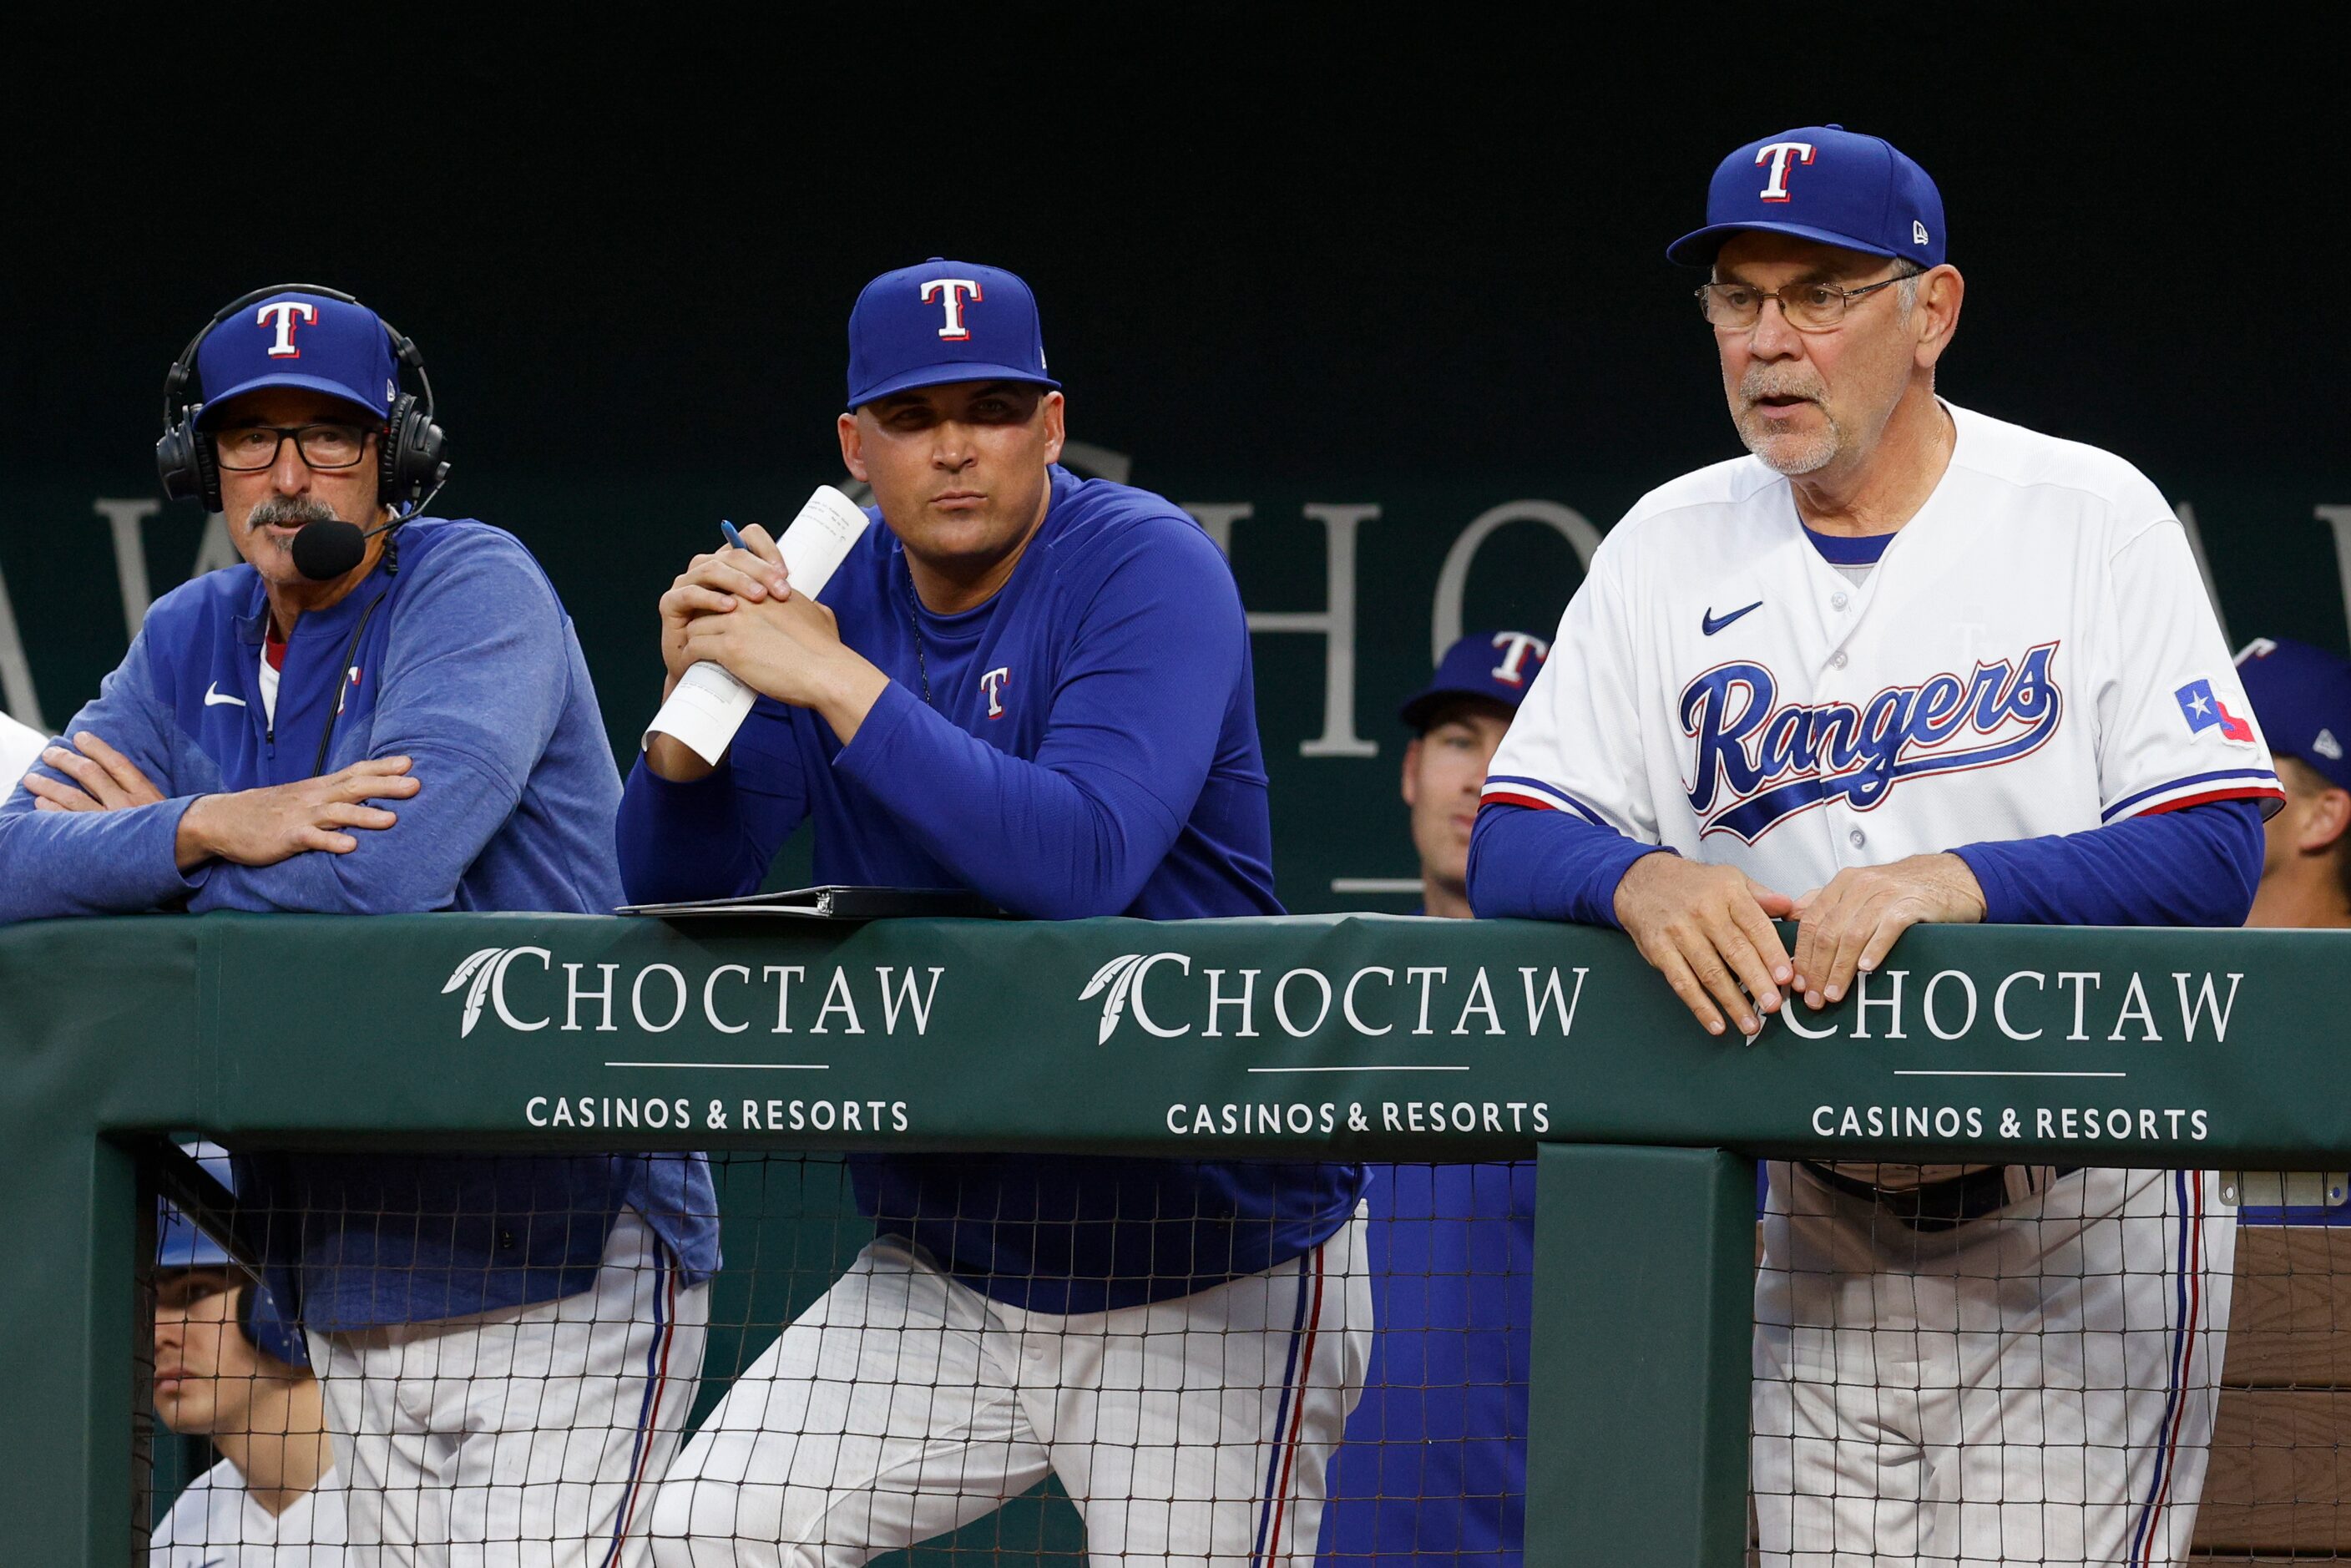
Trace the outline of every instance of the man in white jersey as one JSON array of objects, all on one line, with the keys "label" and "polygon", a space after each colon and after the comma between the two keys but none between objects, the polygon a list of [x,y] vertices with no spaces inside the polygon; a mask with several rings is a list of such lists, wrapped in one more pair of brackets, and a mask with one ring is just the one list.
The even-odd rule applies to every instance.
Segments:
[{"label": "man in white jersey", "polygon": [[[2260,811],[2281,794],[2180,528],[2158,489],[2122,459],[1951,407],[1934,394],[1934,371],[1959,321],[1963,280],[1946,261],[1941,198],[1921,168],[1883,141],[1832,126],[1798,129],[1734,152],[1713,176],[1707,225],[1670,247],[1674,261],[1712,267],[1700,298],[1746,457],[1690,474],[1644,497],[1604,542],[1492,768],[1473,845],[1469,888],[1477,912],[1620,925],[1710,1032],[1754,1038],[1772,1013],[1803,1034],[1917,922],[2236,925],[2245,917],[2261,861]],[[2188,1549],[2209,1440],[2233,1256],[2233,1228],[2199,1172],[1772,1164],[1757,1308],[1753,1465],[1762,1562],[1775,1568],[1911,1564],[2173,1563]],[[1801,922],[1792,954],[1771,920]]]},{"label": "man in white jersey", "polygon": [[17,721],[5,713],[0,713],[0,794],[13,789],[23,775],[38,758],[48,740],[42,733]]},{"label": "man in white jersey", "polygon": [[[224,1458],[185,1489],[151,1536],[150,1568],[339,1568],[346,1560],[346,1501],[326,1427],[323,1400],[299,1328],[282,1317],[273,1294],[234,1264],[224,1248],[166,1204],[160,1217],[154,1312],[154,1398],[160,1417],[174,1434],[204,1436]],[[193,1146],[207,1170],[234,1191],[226,1151],[206,1145]]]}]

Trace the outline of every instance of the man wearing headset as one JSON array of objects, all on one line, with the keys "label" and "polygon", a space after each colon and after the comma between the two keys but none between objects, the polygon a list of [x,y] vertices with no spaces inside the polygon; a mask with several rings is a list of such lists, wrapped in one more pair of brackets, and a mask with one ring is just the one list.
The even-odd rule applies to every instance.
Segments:
[{"label": "man wearing headset", "polygon": [[[621,789],[578,638],[545,573],[514,537],[483,524],[418,517],[446,465],[415,348],[350,297],[305,286],[247,296],[219,314],[173,367],[158,460],[167,491],[220,511],[245,564],[184,584],[155,603],[123,662],[0,809],[0,920],[184,908],[350,914],[465,910],[606,912],[620,900],[611,829]],[[301,1155],[240,1158],[240,1192],[274,1216],[267,1261],[290,1269],[350,1498],[354,1562],[430,1563],[593,1564],[634,1561],[643,1496],[674,1449],[698,1377],[717,1228],[711,1185],[699,1157]],[[401,365],[418,377],[421,398],[400,390]]]}]

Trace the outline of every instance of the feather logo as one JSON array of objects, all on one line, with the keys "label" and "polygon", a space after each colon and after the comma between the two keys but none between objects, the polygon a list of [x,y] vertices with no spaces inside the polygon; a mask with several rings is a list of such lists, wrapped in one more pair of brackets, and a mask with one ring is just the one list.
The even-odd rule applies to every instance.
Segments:
[{"label": "feather logo", "polygon": [[1127,954],[1110,960],[1098,970],[1081,994],[1080,1001],[1090,999],[1108,988],[1097,1044],[1106,1043],[1124,1010],[1134,970],[1142,956],[1138,954]]},{"label": "feather logo", "polygon": [[[1108,961],[1097,971],[1081,993],[1081,1002],[1106,992],[1096,1043],[1106,1044],[1134,996],[1142,979],[1152,966],[1163,960],[1176,962],[1188,974],[1191,961],[1188,956],[1172,952],[1149,955],[1125,954]],[[1144,1028],[1164,1035],[1166,1030],[1155,1029],[1145,1018]],[[1135,1001],[1136,1011],[1140,1014],[1140,1001]]]},{"label": "feather logo", "polygon": [[528,956],[549,960],[552,958],[546,949],[531,946],[503,948],[492,946],[475,951],[458,965],[440,991],[448,996],[471,981],[462,1013],[460,1039],[470,1037],[486,1003],[494,1006],[511,1026],[528,1030],[545,1027],[545,1021],[524,1023],[508,1014],[501,988],[506,969],[518,957]]}]

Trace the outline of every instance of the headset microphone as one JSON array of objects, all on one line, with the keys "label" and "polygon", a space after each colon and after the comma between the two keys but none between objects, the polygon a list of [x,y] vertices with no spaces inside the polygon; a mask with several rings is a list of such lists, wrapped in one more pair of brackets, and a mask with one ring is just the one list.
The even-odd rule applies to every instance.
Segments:
[{"label": "headset microphone", "polygon": [[367,540],[395,529],[423,511],[422,503],[372,528],[363,530],[357,525],[340,518],[330,518],[307,524],[297,531],[289,551],[297,570],[311,581],[329,581],[342,577],[359,566],[364,558]]}]

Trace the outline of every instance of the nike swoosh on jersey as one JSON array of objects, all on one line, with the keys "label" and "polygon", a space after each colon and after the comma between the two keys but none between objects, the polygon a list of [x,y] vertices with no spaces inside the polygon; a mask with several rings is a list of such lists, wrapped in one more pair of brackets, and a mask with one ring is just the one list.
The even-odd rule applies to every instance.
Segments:
[{"label": "nike swoosh on jersey", "polygon": [[217,692],[217,683],[209,684],[204,698],[204,706],[224,705],[248,706],[245,699]]},{"label": "nike swoosh on jersey", "polygon": [[1702,633],[1709,637],[1759,607],[1763,601],[1758,601],[1753,603],[1719,617],[1713,615],[1709,606],[1702,615]]}]

